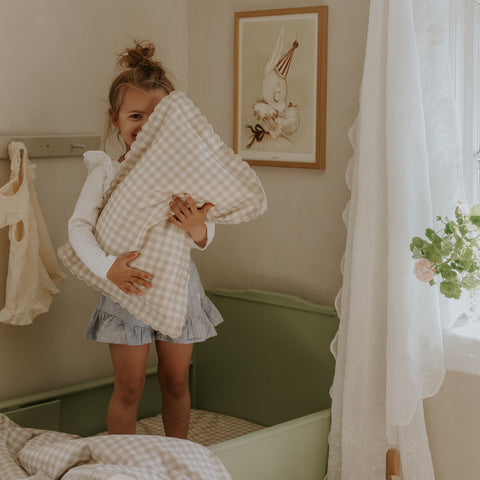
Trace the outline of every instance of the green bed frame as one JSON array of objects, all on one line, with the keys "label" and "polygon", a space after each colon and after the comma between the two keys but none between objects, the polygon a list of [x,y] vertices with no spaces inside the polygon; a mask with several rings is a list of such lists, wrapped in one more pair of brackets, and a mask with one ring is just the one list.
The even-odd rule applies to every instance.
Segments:
[{"label": "green bed frame", "polygon": [[[190,379],[192,407],[234,416],[269,427],[260,431],[209,448],[220,457],[235,480],[245,478],[273,479],[288,478],[285,465],[278,461],[284,450],[294,470],[290,478],[317,479],[325,472],[328,446],[327,441],[330,418],[330,401],[329,390],[333,380],[334,360],[329,348],[338,326],[338,318],[333,307],[322,306],[290,295],[253,290],[237,291],[219,289],[206,292],[226,320],[217,327],[218,336],[195,346],[191,364]],[[112,377],[0,402],[0,410],[21,426],[55,430],[87,436],[106,430],[106,410],[113,387]],[[145,388],[139,408],[139,419],[159,414],[161,406],[161,395],[154,368],[148,368]],[[298,477],[298,468],[305,468],[309,471]],[[271,455],[272,459],[267,469],[267,460]]]}]

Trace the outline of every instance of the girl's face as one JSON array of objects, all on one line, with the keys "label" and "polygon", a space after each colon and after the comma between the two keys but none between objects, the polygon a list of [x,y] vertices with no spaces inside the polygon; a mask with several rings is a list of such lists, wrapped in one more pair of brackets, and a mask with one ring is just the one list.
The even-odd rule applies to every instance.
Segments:
[{"label": "girl's face", "polygon": [[111,110],[110,115],[112,122],[120,131],[122,137],[126,144],[128,152],[137,135],[140,131],[157,104],[168,94],[163,88],[159,88],[150,90],[142,90],[135,87],[129,87],[124,91],[117,117]]}]

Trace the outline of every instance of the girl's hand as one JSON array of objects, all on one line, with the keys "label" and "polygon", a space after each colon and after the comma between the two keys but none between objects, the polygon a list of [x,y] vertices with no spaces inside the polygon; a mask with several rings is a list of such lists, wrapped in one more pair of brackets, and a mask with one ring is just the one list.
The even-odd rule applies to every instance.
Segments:
[{"label": "girl's hand", "polygon": [[149,273],[129,266],[129,263],[140,256],[140,252],[134,251],[118,256],[107,273],[107,278],[111,281],[126,294],[131,295],[131,294],[142,295],[143,292],[137,287],[142,286],[149,289],[151,286],[150,280],[154,277]]},{"label": "girl's hand", "polygon": [[179,196],[174,196],[172,202],[170,202],[170,207],[174,215],[170,214],[169,216],[169,220],[183,230],[187,232],[195,243],[201,248],[205,247],[207,240],[207,229],[205,223],[206,217],[208,212],[214,205],[210,203],[205,203],[199,210],[197,207],[191,196],[189,194],[185,194],[185,202]]}]

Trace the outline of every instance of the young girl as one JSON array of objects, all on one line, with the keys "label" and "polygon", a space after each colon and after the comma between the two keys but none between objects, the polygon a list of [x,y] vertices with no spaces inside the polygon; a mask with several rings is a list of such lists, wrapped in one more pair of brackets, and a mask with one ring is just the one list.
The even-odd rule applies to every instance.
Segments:
[{"label": "young girl", "polygon": [[[195,265],[191,261],[187,313],[181,336],[174,339],[154,330],[111,299],[100,293],[98,304],[85,333],[86,338],[108,343],[114,368],[115,385],[107,413],[107,427],[110,434],[135,434],[137,408],[144,386],[146,365],[150,344],[154,339],[158,358],[158,377],[163,397],[162,414],[166,435],[186,439],[190,414],[190,396],[188,384],[188,374],[193,345],[215,335],[215,328],[223,319],[204,293]],[[109,116],[111,123],[110,132],[113,126],[125,143],[126,151],[118,160],[112,160],[106,153],[99,151],[85,152],[85,161],[89,173],[69,223],[69,240],[79,258],[98,276],[108,279],[129,295],[142,295],[142,288],[150,288],[152,277],[150,273],[129,266],[142,252],[126,252],[118,257],[106,254],[100,247],[93,232],[107,190],[133,142],[157,104],[174,89],[161,64],[153,59],[154,45],[141,43],[120,55],[118,65],[124,69],[112,83],[109,95]],[[185,199],[172,197],[170,221],[190,235],[192,247],[204,250],[212,240],[214,235],[214,224],[205,222],[207,212],[214,205],[206,204],[199,209],[189,195],[185,193]]]}]

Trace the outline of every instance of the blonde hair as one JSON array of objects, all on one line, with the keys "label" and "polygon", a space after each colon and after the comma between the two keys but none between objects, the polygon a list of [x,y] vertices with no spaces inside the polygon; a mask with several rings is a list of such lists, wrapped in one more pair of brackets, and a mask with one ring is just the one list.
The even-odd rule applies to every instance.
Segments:
[{"label": "blonde hair", "polygon": [[111,118],[117,118],[125,90],[130,87],[135,87],[143,90],[164,89],[167,94],[171,92],[175,89],[166,72],[161,62],[154,60],[155,47],[152,43],[135,41],[135,47],[125,49],[119,56],[116,66],[124,70],[113,80],[110,88],[108,97],[109,103],[109,115],[107,120],[106,139],[110,136],[113,128]]}]

